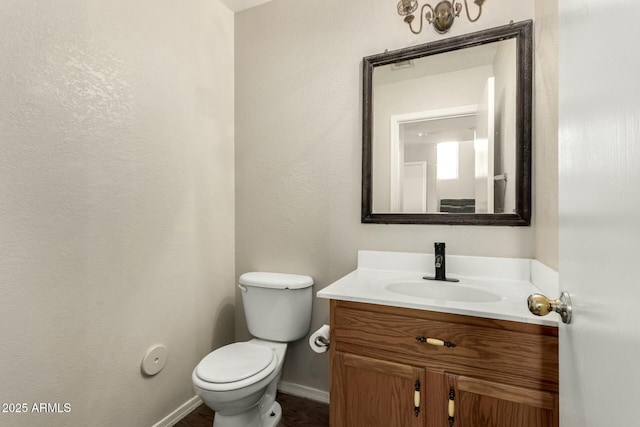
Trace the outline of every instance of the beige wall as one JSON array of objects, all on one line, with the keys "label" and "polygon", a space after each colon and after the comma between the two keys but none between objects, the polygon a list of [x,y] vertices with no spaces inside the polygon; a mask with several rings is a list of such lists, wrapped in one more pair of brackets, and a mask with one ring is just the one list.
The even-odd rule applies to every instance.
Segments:
[{"label": "beige wall", "polygon": [[[421,252],[432,253],[434,241],[445,241],[449,254],[513,257],[534,257],[536,248],[547,244],[543,242],[534,243],[536,227],[494,227],[419,225],[381,225],[360,223],[361,145],[361,61],[364,56],[439,39],[430,28],[418,36],[412,34],[396,13],[394,4],[381,1],[358,0],[350,2],[331,0],[317,2],[293,0],[276,0],[255,8],[238,13],[235,20],[236,38],[236,275],[253,270],[262,270],[309,274],[314,276],[316,292],[355,268],[357,249]],[[282,380],[322,390],[328,390],[328,355],[315,355],[304,340],[291,345]],[[475,25],[462,18],[456,22],[449,37],[534,17],[534,1],[495,0],[486,3],[482,17]],[[312,329],[328,322],[328,301],[316,299],[314,303]],[[237,339],[248,338],[242,311],[236,311]],[[534,184],[538,198],[554,190],[555,181]],[[548,233],[541,237],[556,246],[553,220],[549,214]],[[536,126],[544,128],[550,119],[544,111],[537,111]],[[540,137],[534,144],[543,146],[552,140]],[[556,169],[555,163],[536,167]],[[553,255],[546,263],[554,265]]]},{"label": "beige wall", "polygon": [[[233,14],[216,0],[170,1],[0,0],[0,273],[0,402],[70,403],[70,414],[0,414],[1,426],[150,426],[193,396],[191,370],[208,351],[233,339],[234,273]],[[170,349],[167,365],[156,377],[144,378],[140,371],[140,362],[149,345],[162,343]]]}]

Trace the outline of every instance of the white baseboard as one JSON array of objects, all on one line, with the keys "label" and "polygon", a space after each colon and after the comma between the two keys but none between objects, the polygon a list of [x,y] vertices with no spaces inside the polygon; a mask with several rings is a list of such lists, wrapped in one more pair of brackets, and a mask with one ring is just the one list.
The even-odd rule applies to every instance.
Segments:
[{"label": "white baseboard", "polygon": [[280,381],[278,384],[278,390],[284,393],[300,397],[319,402],[329,404],[329,393],[326,391],[316,389],[284,381]]},{"label": "white baseboard", "polygon": [[198,407],[202,404],[202,400],[198,396],[194,396],[164,418],[151,427],[172,427]]}]

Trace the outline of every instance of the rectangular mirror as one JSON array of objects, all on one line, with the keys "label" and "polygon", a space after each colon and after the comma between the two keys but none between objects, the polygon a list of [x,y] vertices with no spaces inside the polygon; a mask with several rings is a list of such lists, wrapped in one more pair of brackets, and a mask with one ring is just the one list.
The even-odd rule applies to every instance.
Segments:
[{"label": "rectangular mirror", "polygon": [[531,213],[531,125],[532,91],[532,20],[363,58],[363,146],[362,223],[460,224],[473,225],[529,225]]}]

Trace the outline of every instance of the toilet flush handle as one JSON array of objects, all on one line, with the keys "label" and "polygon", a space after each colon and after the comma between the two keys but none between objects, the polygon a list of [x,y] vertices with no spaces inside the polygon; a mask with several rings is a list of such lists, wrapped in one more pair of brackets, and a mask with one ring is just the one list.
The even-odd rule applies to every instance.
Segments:
[{"label": "toilet flush handle", "polygon": [[247,287],[241,284],[238,284],[238,287],[243,291],[241,292],[246,292],[248,291]]}]

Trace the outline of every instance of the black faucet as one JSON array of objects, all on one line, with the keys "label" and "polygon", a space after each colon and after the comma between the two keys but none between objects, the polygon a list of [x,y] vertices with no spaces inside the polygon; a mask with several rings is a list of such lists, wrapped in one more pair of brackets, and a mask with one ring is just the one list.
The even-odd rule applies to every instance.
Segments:
[{"label": "black faucet", "polygon": [[458,282],[458,279],[446,278],[445,250],[445,243],[441,242],[434,243],[435,265],[435,277],[424,276],[423,279],[429,280],[433,280],[454,282]]}]

